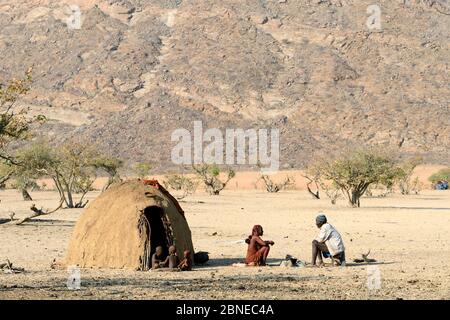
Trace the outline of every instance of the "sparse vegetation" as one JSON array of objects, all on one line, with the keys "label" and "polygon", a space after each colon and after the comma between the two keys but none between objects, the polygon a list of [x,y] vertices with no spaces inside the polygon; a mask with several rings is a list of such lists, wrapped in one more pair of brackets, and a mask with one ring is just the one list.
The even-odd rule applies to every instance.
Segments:
[{"label": "sparse vegetation", "polygon": [[21,192],[24,201],[31,201],[33,200],[29,192],[29,190],[37,190],[39,189],[39,185],[37,184],[36,180],[31,178],[18,176],[14,176],[14,182],[13,187]]},{"label": "sparse vegetation", "polygon": [[418,177],[413,177],[413,173],[417,166],[421,164],[424,161],[420,158],[416,158],[411,160],[406,161],[402,164],[400,168],[398,180],[398,184],[401,194],[408,195],[412,193],[417,194],[421,191],[421,184]]},{"label": "sparse vegetation", "polygon": [[267,192],[272,193],[277,193],[282,190],[283,190],[292,185],[296,182],[295,181],[292,177],[287,176],[281,183],[275,183],[268,175],[264,174],[262,174],[260,178],[264,183]]},{"label": "sparse vegetation", "polygon": [[6,183],[13,175],[13,168],[11,164],[8,164],[3,161],[0,161],[0,189],[4,189],[6,187]]},{"label": "sparse vegetation", "polygon": [[122,182],[122,179],[119,173],[119,169],[123,167],[123,161],[117,158],[113,157],[109,157],[104,155],[100,155],[93,161],[93,165],[97,170],[101,170],[107,173],[108,177],[108,180],[103,188],[102,192],[103,191],[107,190],[110,186],[116,183]]},{"label": "sparse vegetation", "polygon": [[19,164],[7,150],[10,143],[14,141],[27,140],[30,136],[29,127],[31,123],[38,121],[44,121],[45,117],[41,115],[34,117],[28,117],[26,109],[15,111],[15,105],[18,99],[29,91],[32,80],[32,69],[29,68],[22,79],[13,79],[4,84],[0,82],[0,157],[1,161],[0,178],[0,185],[2,185],[13,176],[14,170],[14,166]]},{"label": "sparse vegetation", "polygon": [[[320,194],[319,179],[319,175],[317,172],[311,174],[307,173],[302,176],[308,180],[306,187],[307,185],[307,191],[311,194],[314,199],[320,199]],[[311,186],[314,182],[315,188],[315,193],[311,188]]]},{"label": "sparse vegetation", "polygon": [[203,164],[201,165],[192,165],[195,172],[199,177],[204,184],[207,191],[212,195],[219,195],[221,191],[225,188],[229,181],[235,176],[235,172],[230,168],[227,169],[226,176],[225,180],[223,182],[220,178],[221,169],[216,165]]},{"label": "sparse vegetation", "polygon": [[[308,179],[307,186],[308,193],[312,195],[314,199],[320,199],[320,191],[321,189],[330,200],[332,205],[336,204],[338,199],[339,199],[343,196],[341,189],[333,182],[325,181],[321,179],[321,175],[319,171],[317,166],[313,166],[309,168],[303,176],[304,178]],[[310,188],[313,183],[315,186],[315,192]]]},{"label": "sparse vegetation", "polygon": [[149,175],[152,168],[152,166],[150,163],[146,162],[139,162],[141,163],[136,163],[133,168],[133,170],[137,177],[141,179],[144,179]]},{"label": "sparse vegetation", "polygon": [[[37,176],[29,174],[29,173],[25,168],[25,166],[20,163],[16,165],[4,165],[9,168],[10,175],[9,178],[13,181],[10,184],[11,187],[20,191],[22,195],[24,201],[31,201],[33,200],[29,192],[31,190],[39,190],[40,188],[37,182]],[[17,156],[15,161],[21,161]]]},{"label": "sparse vegetation", "polygon": [[313,171],[318,173],[320,182],[323,184],[331,182],[347,197],[349,204],[353,207],[360,207],[360,199],[365,193],[370,186],[375,184],[392,185],[398,175],[398,167],[395,159],[389,153],[374,148],[368,149],[351,150],[343,153],[335,157],[324,158],[313,166]]},{"label": "sparse vegetation", "polygon": [[29,137],[29,127],[30,121],[26,117],[26,110],[22,110],[17,112],[14,109],[15,104],[18,99],[29,91],[31,82],[31,68],[26,73],[24,78],[19,80],[13,79],[6,84],[0,84],[0,111],[1,109],[0,118],[0,158],[9,163],[15,163],[12,157],[7,152],[6,148],[12,141],[23,140]]},{"label": "sparse vegetation", "polygon": [[165,176],[164,185],[167,189],[171,189],[177,192],[176,198],[180,201],[190,195],[194,194],[198,186],[198,182],[191,178],[190,178],[183,174],[170,174]]},{"label": "sparse vegetation", "polygon": [[18,99],[29,91],[32,80],[32,70],[30,67],[22,79],[12,79],[6,84],[0,84],[0,157],[2,160],[0,172],[0,185],[3,186],[10,178],[14,177],[16,186],[22,193],[23,199],[31,202],[32,199],[27,189],[38,187],[34,179],[25,177],[17,174],[17,168],[23,165],[7,151],[8,145],[14,141],[27,140],[31,135],[29,129],[30,124],[37,121],[43,121],[46,119],[42,115],[32,118],[28,117],[26,108],[15,112],[14,106]]},{"label": "sparse vegetation", "polygon": [[[69,142],[58,148],[53,148],[44,142],[39,142],[20,150],[16,156],[22,165],[18,166],[16,171],[18,176],[23,177],[29,180],[36,179],[43,177],[48,177],[52,179],[56,188],[59,193],[61,201],[65,204],[67,208],[83,208],[87,203],[84,199],[87,193],[93,190],[92,184],[97,176],[95,171],[99,168],[109,167],[110,163],[116,161],[101,154],[93,148],[79,143]],[[79,198],[75,200],[74,194],[79,194]]]},{"label": "sparse vegetation", "polygon": [[326,195],[330,200],[332,205],[335,205],[339,199],[343,197],[343,195],[342,190],[334,183],[330,183],[332,184],[328,185],[324,183],[320,183],[320,188],[324,191]]},{"label": "sparse vegetation", "polygon": [[429,181],[434,185],[441,181],[445,181],[449,182],[450,180],[450,168],[444,168],[435,173],[429,177]]}]

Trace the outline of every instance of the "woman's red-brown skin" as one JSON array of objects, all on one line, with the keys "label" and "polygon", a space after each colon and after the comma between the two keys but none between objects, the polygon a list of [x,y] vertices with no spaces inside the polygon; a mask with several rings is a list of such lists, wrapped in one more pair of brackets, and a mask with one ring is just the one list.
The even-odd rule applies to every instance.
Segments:
[{"label": "woman's red-brown skin", "polygon": [[247,256],[245,261],[247,265],[252,266],[265,266],[266,264],[267,258],[270,251],[270,245],[274,245],[274,241],[265,241],[260,238],[263,234],[263,228],[259,225],[255,225],[252,230],[252,234],[245,240],[248,245]]}]

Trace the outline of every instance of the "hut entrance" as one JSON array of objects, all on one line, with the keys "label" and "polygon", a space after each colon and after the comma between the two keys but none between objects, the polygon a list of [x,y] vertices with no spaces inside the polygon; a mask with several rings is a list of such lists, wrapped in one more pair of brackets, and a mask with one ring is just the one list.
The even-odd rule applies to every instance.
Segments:
[{"label": "hut entrance", "polygon": [[142,269],[147,270],[151,268],[151,256],[156,252],[156,247],[161,246],[163,249],[163,255],[165,258],[168,254],[168,250],[169,246],[173,244],[173,235],[165,213],[163,209],[155,206],[152,206],[145,209],[142,218],[145,231],[144,231],[147,238],[145,248],[144,259]]}]

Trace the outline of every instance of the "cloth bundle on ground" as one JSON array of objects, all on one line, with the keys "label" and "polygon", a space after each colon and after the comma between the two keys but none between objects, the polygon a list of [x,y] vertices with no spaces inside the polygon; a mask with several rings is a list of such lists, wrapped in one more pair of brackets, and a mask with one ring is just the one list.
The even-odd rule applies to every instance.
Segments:
[{"label": "cloth bundle on ground", "polygon": [[436,183],[435,188],[437,190],[448,190],[449,188],[449,183],[446,181],[440,181]]},{"label": "cloth bundle on ground", "polygon": [[300,260],[288,254],[285,259],[286,260],[281,261],[280,266],[283,267],[304,267],[306,266],[306,262]]},{"label": "cloth bundle on ground", "polygon": [[198,265],[201,265],[207,263],[209,260],[209,254],[208,252],[200,251],[194,254],[194,263]]}]

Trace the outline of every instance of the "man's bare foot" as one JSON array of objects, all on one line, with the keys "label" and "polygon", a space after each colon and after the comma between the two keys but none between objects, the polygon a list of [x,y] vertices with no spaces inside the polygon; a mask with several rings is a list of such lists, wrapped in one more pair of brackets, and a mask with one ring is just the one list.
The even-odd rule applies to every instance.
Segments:
[{"label": "man's bare foot", "polygon": [[312,264],[308,266],[315,268],[320,268],[324,267],[324,263],[322,262],[317,263],[319,264]]},{"label": "man's bare foot", "polygon": [[332,263],[333,266],[336,267],[344,267],[346,266],[346,262],[344,261],[341,262],[340,260],[336,259],[333,258]]}]

